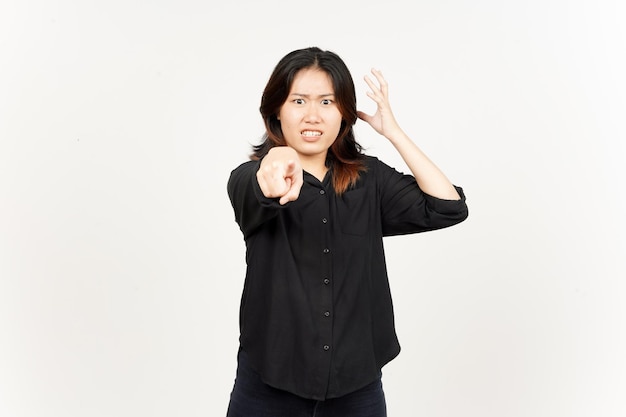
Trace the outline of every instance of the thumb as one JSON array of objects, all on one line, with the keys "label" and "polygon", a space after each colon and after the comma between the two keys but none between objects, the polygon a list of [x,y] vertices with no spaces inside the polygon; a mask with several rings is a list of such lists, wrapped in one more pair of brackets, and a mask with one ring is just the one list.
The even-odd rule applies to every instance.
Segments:
[{"label": "thumb", "polygon": [[287,191],[279,200],[279,204],[283,205],[291,201],[294,201],[298,199],[300,191],[302,185],[297,182],[292,182],[291,179],[286,179],[286,183],[289,187]]},{"label": "thumb", "polygon": [[368,123],[370,123],[372,116],[369,115],[361,111],[357,111],[357,117],[362,120]]}]

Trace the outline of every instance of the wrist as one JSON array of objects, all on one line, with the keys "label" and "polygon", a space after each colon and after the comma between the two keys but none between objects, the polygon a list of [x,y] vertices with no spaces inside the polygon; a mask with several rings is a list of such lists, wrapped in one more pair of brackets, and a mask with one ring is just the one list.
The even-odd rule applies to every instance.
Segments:
[{"label": "wrist", "polygon": [[386,132],[384,136],[394,145],[399,144],[403,142],[409,141],[410,142],[411,140],[406,133],[399,128],[396,129],[389,132]]}]

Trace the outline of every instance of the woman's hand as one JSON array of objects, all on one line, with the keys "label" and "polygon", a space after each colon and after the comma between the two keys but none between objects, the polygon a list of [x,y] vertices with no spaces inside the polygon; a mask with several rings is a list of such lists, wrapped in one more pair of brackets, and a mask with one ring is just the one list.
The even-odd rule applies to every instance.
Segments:
[{"label": "woman's hand", "polygon": [[295,201],[299,196],[300,190],[303,184],[303,172],[298,155],[294,149],[286,146],[279,146],[271,149],[263,159],[257,174],[257,180],[262,191],[265,197],[270,198],[279,198],[279,203],[283,205],[291,201]]},{"label": "woman's hand", "polygon": [[358,117],[368,123],[376,131],[387,138],[398,151],[415,178],[419,186],[425,193],[438,198],[450,200],[457,200],[461,198],[453,185],[442,172],[401,129],[395,119],[390,107],[388,93],[388,86],[380,71],[372,69],[372,73],[378,81],[379,87],[366,75],[365,80],[372,91],[366,93],[377,105],[377,112],[373,115],[368,115],[362,112],[358,112]]},{"label": "woman's hand", "polygon": [[372,79],[367,75],[363,78],[371,90],[366,93],[377,105],[377,110],[375,114],[369,115],[361,111],[357,112],[358,117],[369,124],[375,131],[391,140],[402,132],[392,112],[389,101],[388,89],[388,85],[382,74],[379,70],[374,69],[370,70],[377,80],[379,85],[376,85]]}]

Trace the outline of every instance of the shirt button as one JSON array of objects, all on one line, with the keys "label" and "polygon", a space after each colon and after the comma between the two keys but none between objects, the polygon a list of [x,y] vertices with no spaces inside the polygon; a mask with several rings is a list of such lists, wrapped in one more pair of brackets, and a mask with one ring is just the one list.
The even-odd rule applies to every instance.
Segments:
[{"label": "shirt button", "polygon": [[330,315],[330,313],[331,312],[328,311],[324,312],[324,316],[327,317],[331,316]]},{"label": "shirt button", "polygon": [[330,281],[328,278],[325,278],[323,281],[324,284],[327,285],[331,282]]},{"label": "shirt button", "polygon": [[330,349],[330,346],[328,345],[324,345],[323,348],[326,352],[327,351]]},{"label": "shirt button", "polygon": [[330,253],[330,249],[326,248],[324,250],[323,248],[323,253],[326,254]]},{"label": "shirt button", "polygon": [[327,218],[322,218],[322,223],[326,224],[328,222]]},{"label": "shirt button", "polygon": [[322,195],[326,194],[325,193],[325,190],[322,189],[318,192]]}]

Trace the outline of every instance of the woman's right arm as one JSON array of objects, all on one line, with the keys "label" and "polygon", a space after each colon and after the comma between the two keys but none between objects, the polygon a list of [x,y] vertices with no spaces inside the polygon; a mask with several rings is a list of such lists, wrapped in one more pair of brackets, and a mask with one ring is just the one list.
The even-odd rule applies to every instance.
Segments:
[{"label": "woman's right arm", "polygon": [[295,159],[291,158],[291,153],[286,149],[293,150],[284,146],[279,152],[271,152],[260,161],[251,161],[244,163],[232,171],[227,186],[228,195],[234,210],[235,219],[246,238],[265,222],[276,216],[278,212],[286,203],[297,199],[302,185],[302,170],[296,155]]}]

